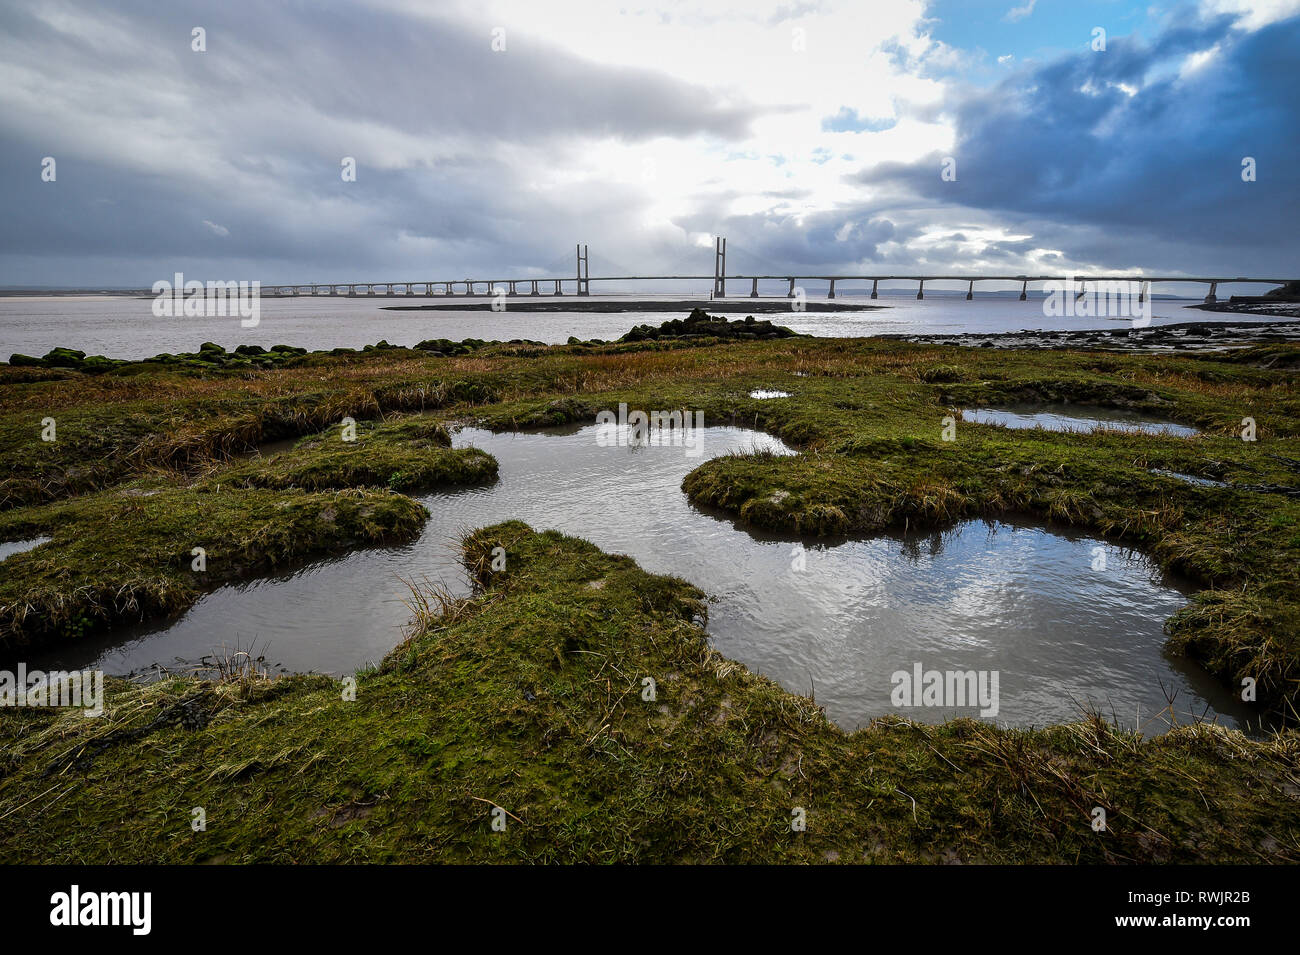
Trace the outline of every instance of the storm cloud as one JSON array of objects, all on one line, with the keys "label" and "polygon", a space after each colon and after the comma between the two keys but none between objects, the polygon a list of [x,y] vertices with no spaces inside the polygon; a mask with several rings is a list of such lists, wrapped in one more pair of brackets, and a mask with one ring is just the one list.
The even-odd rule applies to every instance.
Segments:
[{"label": "storm cloud", "polygon": [[[492,274],[566,274],[575,241],[591,243],[594,268],[708,272],[712,234],[727,234],[734,267],[751,272],[791,269],[844,273],[878,268],[1027,269],[1042,267],[1293,273],[1292,224],[1299,215],[1295,157],[1300,149],[1300,89],[1294,82],[1300,18],[1255,24],[1189,7],[1151,36],[1113,36],[1104,53],[1083,46],[1040,59],[1021,51],[990,85],[985,54],[938,42],[921,0],[883,0],[868,13],[854,3],[675,4],[624,11],[557,3],[562,28],[513,0],[427,6],[392,0],[317,5],[183,2],[160,5],[52,0],[0,9],[0,285],[146,285],[173,272],[268,281],[416,280]],[[957,161],[957,180],[942,181],[939,164],[949,155]],[[1241,161],[1249,155],[1258,167],[1256,182],[1242,182]],[[205,50],[192,49],[195,28],[203,30]]]}]

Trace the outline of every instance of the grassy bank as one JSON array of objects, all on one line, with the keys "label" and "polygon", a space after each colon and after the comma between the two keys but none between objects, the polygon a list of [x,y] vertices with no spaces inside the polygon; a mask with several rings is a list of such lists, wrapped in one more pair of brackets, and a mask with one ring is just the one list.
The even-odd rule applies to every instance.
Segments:
[{"label": "grassy bank", "polygon": [[[1146,742],[1096,720],[1031,732],[998,730],[966,719],[935,727],[889,718],[849,735],[830,725],[817,707],[715,654],[697,623],[704,596],[684,581],[653,576],[580,540],[535,532],[516,521],[480,530],[466,544],[466,561],[484,584],[480,596],[421,622],[416,633],[350,688],[325,677],[114,687],[103,718],[35,709],[0,711],[4,758],[0,782],[0,857],[7,862],[679,861],[694,862],[986,862],[1297,861],[1300,857],[1295,735],[1260,743],[1214,727],[1188,727]],[[495,546],[508,554],[504,571],[489,570]],[[1106,809],[1106,831],[1091,828],[1095,807]],[[195,809],[202,809],[206,829],[194,831]],[[791,827],[801,811],[806,830]]]},{"label": "grassy bank", "polygon": [[[411,538],[426,518],[412,494],[434,486],[492,481],[496,464],[486,453],[449,448],[448,429],[464,422],[501,430],[590,421],[604,408],[703,410],[708,423],[748,425],[782,437],[799,455],[731,455],[702,463],[682,484],[691,500],[745,525],[808,535],[860,534],[1016,514],[1057,521],[1137,547],[1199,588],[1191,605],[1169,622],[1169,648],[1199,660],[1228,686],[1255,679],[1262,707],[1285,719],[1300,708],[1300,502],[1299,347],[1279,343],[1215,355],[973,349],[879,341],[792,338],[728,343],[696,339],[541,346],[517,343],[217,360],[134,363],[105,367],[0,367],[0,541],[49,534],[51,543],[4,561],[0,581],[0,635],[7,650],[180,609],[209,588],[319,555]],[[435,621],[359,681],[355,703],[327,678],[116,687],[104,720],[30,709],[0,711],[9,755],[0,782],[0,850],[14,860],[54,842],[85,859],[503,859],[1296,861],[1296,732],[1259,742],[1212,727],[1190,727],[1147,742],[1095,721],[1034,732],[1001,731],[965,720],[928,728],[888,718],[857,734],[840,733],[810,704],[712,654],[694,623],[701,594],[580,543],[503,524],[470,540],[468,559],[476,569],[490,541],[507,547],[508,571],[483,577],[484,595]],[[1200,429],[1190,439],[1157,434],[1017,432],[960,420],[960,409],[1028,401],[1129,408]],[[221,821],[200,834],[188,828],[192,806]],[[1226,482],[1226,487],[1188,484],[1157,469]],[[808,809],[808,832],[790,832],[793,808]],[[508,811],[504,835],[487,825],[494,805]],[[1112,820],[1104,835],[1088,826],[1096,805]],[[645,675],[660,687],[654,705],[640,699]],[[790,398],[751,399],[754,388],[786,390]],[[205,547],[206,571],[192,570],[193,547]],[[58,437],[41,440],[48,417]]]}]

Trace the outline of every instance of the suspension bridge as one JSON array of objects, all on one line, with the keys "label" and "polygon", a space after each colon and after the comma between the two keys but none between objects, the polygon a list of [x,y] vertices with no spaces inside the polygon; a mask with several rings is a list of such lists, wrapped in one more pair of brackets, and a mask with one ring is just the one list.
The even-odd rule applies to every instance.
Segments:
[{"label": "suspension bridge", "polygon": [[819,274],[776,268],[765,274],[727,274],[727,238],[715,238],[713,274],[590,275],[590,256],[586,245],[578,244],[575,253],[575,271],[572,276],[444,279],[405,281],[324,283],[264,284],[260,293],[271,296],[417,296],[441,298],[460,297],[591,295],[592,283],[710,282],[710,298],[726,298],[729,281],[734,289],[748,284],[747,297],[759,298],[759,282],[783,284],[785,297],[794,298],[806,283],[824,283],[826,299],[836,299],[837,284],[871,282],[870,299],[878,299],[881,282],[916,283],[916,299],[924,299],[926,282],[967,283],[966,300],[973,300],[976,283],[1020,283],[1019,300],[1027,300],[1031,284],[1059,283],[1075,289],[1081,298],[1091,283],[1103,291],[1113,290],[1116,283],[1136,284],[1140,303],[1146,299],[1153,284],[1190,284],[1209,287],[1203,302],[1216,303],[1218,286],[1232,284],[1285,285],[1298,279],[1212,276],[1204,277],[1120,274],[1111,275],[897,274]]}]

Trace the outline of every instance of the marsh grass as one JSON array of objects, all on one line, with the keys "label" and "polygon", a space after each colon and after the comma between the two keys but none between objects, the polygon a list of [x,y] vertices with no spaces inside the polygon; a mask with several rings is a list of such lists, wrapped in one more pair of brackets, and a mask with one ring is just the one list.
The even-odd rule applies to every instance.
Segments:
[{"label": "marsh grass", "polygon": [[[465,562],[481,591],[465,603],[438,587],[412,586],[413,630],[346,703],[328,677],[296,677],[225,685],[171,677],[145,688],[114,686],[108,721],[98,726],[28,710],[0,713],[0,738],[10,745],[0,780],[0,852],[10,859],[61,845],[78,860],[543,861],[1300,861],[1296,732],[1256,740],[1196,721],[1150,740],[1086,712],[1076,724],[1012,732],[963,719],[927,727],[888,717],[853,735],[834,729],[817,706],[715,654],[696,623],[707,607],[697,590],[576,541],[510,523],[469,534]],[[707,423],[755,426],[789,443],[797,456],[745,452],[705,461],[682,482],[688,498],[757,527],[815,535],[862,535],[1014,514],[1061,521],[1142,551],[1201,590],[1169,623],[1169,648],[1198,660],[1230,687],[1254,677],[1263,709],[1295,718],[1300,684],[1300,499],[1252,488],[1296,485],[1300,467],[1299,347],[1281,346],[1223,356],[971,350],[880,341],[799,339],[720,346],[707,343],[495,348],[446,359],[400,349],[297,359],[273,370],[218,372],[131,366],[98,375],[0,368],[0,537],[52,536],[50,545],[7,559],[0,580],[0,637],[7,647],[185,607],[206,587],[259,574],[313,554],[410,539],[426,518],[418,503],[388,488],[420,458],[463,481],[469,459],[443,446],[435,428],[458,421],[501,430],[594,419],[595,410],[618,406],[703,410]],[[1066,434],[959,425],[957,442],[941,441],[939,420],[954,407],[1029,401],[1097,404],[1153,413],[1203,429],[1195,438],[1126,433]],[[226,823],[201,839],[175,838],[178,805],[216,806]],[[502,841],[489,834],[484,799],[526,822]],[[1228,488],[1187,486],[1149,473],[1150,466],[1216,477]],[[237,460],[259,441],[302,437],[293,450],[267,459]],[[324,443],[346,414],[364,439],[350,451]],[[197,582],[188,569],[190,547],[208,541],[209,577]],[[1092,832],[1087,812],[1094,798],[1113,822],[1106,835]],[[790,833],[790,806],[810,809],[809,833]],[[640,700],[641,676],[661,677],[658,704]],[[36,421],[56,417],[60,441],[42,444]],[[793,393],[778,403],[747,398],[760,385]],[[1244,416],[1258,421],[1258,443],[1236,437]],[[507,548],[506,570],[491,569],[490,544]],[[363,446],[374,461],[353,467]]]},{"label": "marsh grass", "polygon": [[[360,672],[353,702],[330,677],[290,677],[248,687],[175,678],[142,686],[113,681],[104,718],[31,710],[1,711],[0,859],[15,861],[39,850],[48,861],[513,862],[1300,862],[1296,733],[1256,741],[1214,725],[1190,725],[1151,740],[1094,715],[1043,730],[1009,730],[965,718],[931,726],[891,716],[851,734],[832,726],[817,705],[717,655],[696,623],[704,595],[679,579],[648,575],[627,558],[603,553],[587,542],[510,522],[479,530],[465,542],[466,565],[483,571],[480,598],[464,604],[435,588],[411,586],[420,624],[378,669]],[[188,828],[188,807],[205,806],[209,830],[195,835]],[[504,835],[489,826],[491,806],[507,807],[512,821]],[[504,570],[492,571],[489,554],[500,545],[511,555]],[[791,807],[807,810],[807,832],[791,832]],[[1090,824],[1095,807],[1106,808],[1108,829],[1094,833]],[[645,675],[657,678],[657,699],[641,698]]]}]

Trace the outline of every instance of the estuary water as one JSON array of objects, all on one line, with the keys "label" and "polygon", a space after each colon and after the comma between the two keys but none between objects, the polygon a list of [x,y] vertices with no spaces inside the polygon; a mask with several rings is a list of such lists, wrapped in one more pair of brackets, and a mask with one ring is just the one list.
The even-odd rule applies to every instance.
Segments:
[{"label": "estuary water", "polygon": [[[14,353],[40,356],[59,345],[114,358],[137,359],[159,354],[195,351],[209,340],[229,349],[241,344],[261,345],[286,344],[310,349],[357,348],[383,340],[395,345],[412,345],[429,338],[502,340],[525,339],[561,344],[570,338],[615,340],[637,324],[657,324],[682,315],[681,309],[606,313],[574,311],[531,313],[510,310],[511,303],[528,299],[507,299],[505,311],[394,311],[383,307],[448,302],[440,297],[262,297],[258,327],[242,329],[239,317],[154,317],[151,298],[102,295],[0,297],[0,362]],[[1129,327],[1128,319],[1046,317],[1039,296],[1020,303],[1014,296],[990,293],[966,302],[964,293],[927,288],[925,300],[916,301],[915,292],[882,290],[880,299],[872,303],[864,290],[838,292],[836,303],[885,306],[871,311],[847,312],[817,311],[824,299],[809,296],[806,311],[782,312],[761,316],[800,332],[827,337],[854,337],[885,334],[954,334]],[[1185,307],[1200,299],[1154,299],[1152,325],[1225,318]],[[635,295],[636,301],[681,300],[685,295]],[[619,296],[594,296],[583,301],[618,300]],[[709,300],[700,296],[699,307],[709,308]],[[1232,315],[1233,320],[1247,320],[1249,316]],[[734,298],[741,306],[751,300]]]}]

